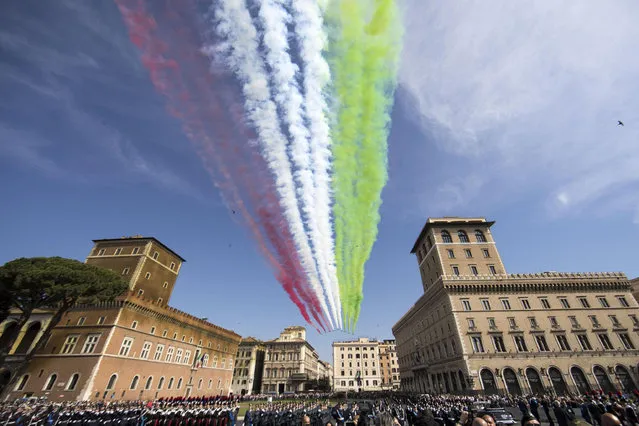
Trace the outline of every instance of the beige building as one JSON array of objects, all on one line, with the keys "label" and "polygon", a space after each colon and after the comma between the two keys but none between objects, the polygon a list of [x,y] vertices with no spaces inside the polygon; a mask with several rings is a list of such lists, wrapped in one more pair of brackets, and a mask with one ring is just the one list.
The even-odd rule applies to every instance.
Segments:
[{"label": "beige building", "polygon": [[488,393],[537,393],[554,390],[558,394],[573,392],[583,393],[595,389],[633,391],[637,385],[639,313],[637,302],[632,295],[630,281],[623,273],[571,273],[549,272],[529,274],[507,274],[490,231],[494,223],[481,218],[428,219],[411,251],[417,258],[424,293],[393,328],[397,344],[402,389],[423,392],[455,392],[480,391]]},{"label": "beige building", "polygon": [[399,364],[397,358],[396,344],[395,340],[387,339],[389,340],[383,340],[379,345],[379,363],[381,374],[381,388],[385,390],[398,390],[400,387],[400,383]]},{"label": "beige building", "polygon": [[[124,237],[117,239],[97,240],[85,262],[116,271],[130,282],[128,293],[112,301],[93,305],[79,305],[68,311],[55,328],[43,349],[33,357],[26,374],[19,378],[8,398],[27,396],[46,396],[50,401],[114,399],[125,400],[183,396],[226,395],[230,392],[234,358],[241,338],[237,334],[167,305],[184,259],[153,237]],[[34,342],[32,328],[44,329],[47,319],[34,316],[27,325],[23,337],[18,339],[10,356],[20,356],[23,349],[29,351]],[[8,318],[0,327],[3,335],[13,328],[14,319]]]},{"label": "beige building", "polygon": [[639,301],[639,277],[629,281],[631,282],[632,292],[634,298]]},{"label": "beige building", "polygon": [[318,370],[319,356],[313,347],[306,339],[306,328],[299,326],[286,327],[277,339],[265,342],[266,351],[262,384],[262,393],[273,393],[278,394],[299,392],[305,390],[305,382],[318,379]]},{"label": "beige building", "polygon": [[252,337],[243,338],[238,347],[235,364],[231,389],[234,395],[245,395],[260,394],[262,386],[262,378],[264,366],[265,352],[265,347],[263,342]]},{"label": "beige building", "polygon": [[376,340],[365,338],[360,338],[353,341],[345,341],[333,342],[332,346],[333,350],[333,361],[334,391],[350,391],[359,390],[368,391],[381,390],[382,378],[380,367],[380,356],[379,349],[380,343]]}]

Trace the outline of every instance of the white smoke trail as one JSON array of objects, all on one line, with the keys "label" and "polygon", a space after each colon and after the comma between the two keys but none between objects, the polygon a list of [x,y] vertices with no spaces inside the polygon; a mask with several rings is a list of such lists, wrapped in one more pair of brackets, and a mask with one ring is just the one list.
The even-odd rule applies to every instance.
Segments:
[{"label": "white smoke trail", "polygon": [[291,139],[289,150],[293,165],[295,178],[300,185],[299,194],[303,216],[308,226],[308,238],[317,263],[319,276],[325,294],[317,295],[328,300],[334,324],[338,324],[337,313],[325,256],[326,247],[322,243],[322,237],[318,225],[316,208],[315,178],[310,155],[309,133],[304,120],[304,99],[297,85],[296,78],[299,68],[292,60],[289,51],[287,23],[291,21],[291,17],[286,8],[287,0],[261,0],[258,14],[263,27],[263,42],[266,62],[271,69],[272,77],[272,89],[275,101],[281,109],[283,121],[289,132]]},{"label": "white smoke trail", "polygon": [[217,31],[227,41],[226,45],[217,46],[224,51],[229,64],[242,82],[242,89],[246,99],[245,103],[247,115],[257,130],[264,157],[275,178],[275,185],[279,194],[285,216],[290,227],[299,255],[302,266],[308,277],[312,290],[317,294],[323,312],[331,328],[335,328],[324,298],[315,267],[311,249],[308,243],[301,215],[298,206],[291,166],[286,151],[287,141],[280,129],[276,105],[272,100],[265,68],[259,53],[258,35],[244,0],[227,0],[214,3]]},{"label": "white smoke trail", "polygon": [[330,159],[331,155],[329,127],[327,115],[328,107],[324,97],[324,92],[330,80],[330,67],[322,55],[327,41],[323,29],[322,12],[317,0],[291,0],[295,26],[295,34],[298,41],[301,59],[304,65],[303,85],[305,94],[304,106],[309,125],[312,166],[314,171],[315,197],[313,205],[317,219],[318,233],[316,240],[318,247],[318,252],[323,254],[325,272],[328,276],[329,294],[334,303],[338,326],[342,328],[342,317],[333,241],[330,216]]}]

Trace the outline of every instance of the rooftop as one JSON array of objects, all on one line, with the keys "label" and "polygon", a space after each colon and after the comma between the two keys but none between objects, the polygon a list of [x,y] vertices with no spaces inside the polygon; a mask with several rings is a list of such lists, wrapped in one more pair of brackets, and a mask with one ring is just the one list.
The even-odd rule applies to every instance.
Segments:
[{"label": "rooftop", "polygon": [[110,242],[116,242],[126,240],[132,240],[151,241],[157,244],[177,257],[183,262],[187,261],[174,251],[160,241],[154,237],[146,237],[139,235],[133,236],[124,236],[119,238],[105,239],[99,239],[91,240],[95,243]]},{"label": "rooftop", "polygon": [[429,229],[438,226],[472,225],[477,224],[486,225],[490,227],[496,222],[492,221],[488,221],[483,217],[443,217],[441,218],[428,218],[414,244],[410,253],[413,254],[417,251],[417,246]]}]

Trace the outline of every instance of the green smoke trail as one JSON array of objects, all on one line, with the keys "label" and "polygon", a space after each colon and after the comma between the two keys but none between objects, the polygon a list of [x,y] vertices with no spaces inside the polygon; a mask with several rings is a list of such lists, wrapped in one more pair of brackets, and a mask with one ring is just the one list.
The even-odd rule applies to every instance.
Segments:
[{"label": "green smoke trail", "polygon": [[[339,10],[340,30],[331,46],[335,93],[338,111],[333,133],[334,147],[334,174],[333,178],[335,198],[334,209],[338,276],[344,313],[344,323],[352,331],[358,319],[363,296],[364,266],[369,257],[377,235],[381,202],[381,192],[387,181],[387,140],[402,36],[398,10],[395,0],[341,0],[333,10]],[[373,10],[371,19],[367,19],[366,14]]]}]

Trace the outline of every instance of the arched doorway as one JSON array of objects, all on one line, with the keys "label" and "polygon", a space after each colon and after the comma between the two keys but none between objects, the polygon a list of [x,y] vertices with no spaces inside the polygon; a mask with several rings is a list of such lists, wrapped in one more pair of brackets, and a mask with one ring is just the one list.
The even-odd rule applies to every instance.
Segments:
[{"label": "arched doorway", "polygon": [[566,384],[562,374],[559,369],[553,367],[549,369],[549,375],[551,382],[556,394],[562,396],[560,395],[565,395],[568,393]]},{"label": "arched doorway", "polygon": [[544,393],[544,387],[538,372],[534,368],[530,367],[526,369],[526,376],[532,392],[534,394],[538,394],[540,395]]},{"label": "arched doorway", "polygon": [[15,351],[16,354],[26,354],[32,345],[41,329],[41,322],[37,321],[30,324],[28,328],[18,346]]},{"label": "arched doorway", "polygon": [[489,394],[494,394],[498,393],[497,385],[496,384],[495,377],[491,371],[487,369],[483,369],[480,374],[480,378],[482,383],[482,387],[485,392]]},{"label": "arched doorway", "polygon": [[570,371],[572,377],[574,381],[578,391],[581,395],[586,394],[591,391],[590,386],[583,371],[578,366],[573,366]]},{"label": "arched doorway", "polygon": [[624,393],[630,393],[636,389],[636,387],[627,369],[620,365],[615,368],[615,372],[618,380],[622,385]]},{"label": "arched doorway", "polygon": [[[6,346],[19,332],[19,330],[17,322],[12,322],[7,324],[4,329],[0,338],[0,350]],[[11,348],[6,348],[7,352]]]},{"label": "arched doorway", "polygon": [[515,372],[510,368],[506,368],[503,372],[504,379],[509,394],[514,395],[522,395],[522,390],[518,379]]},{"label": "arched doorway", "polygon": [[596,366],[592,369],[599,386],[605,393],[614,392],[616,391],[615,387],[611,381],[608,375],[605,371],[601,366]]}]

